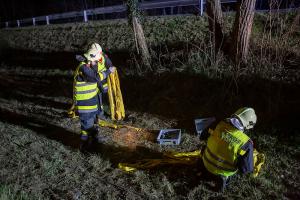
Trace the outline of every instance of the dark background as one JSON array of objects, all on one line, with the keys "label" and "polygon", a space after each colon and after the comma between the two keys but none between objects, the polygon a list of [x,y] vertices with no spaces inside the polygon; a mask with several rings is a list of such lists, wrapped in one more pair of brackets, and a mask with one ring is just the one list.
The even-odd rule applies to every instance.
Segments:
[{"label": "dark background", "polygon": [[[91,8],[107,6],[122,4],[124,2],[121,0],[1,0],[0,7],[0,21],[2,22],[33,17],[47,15],[56,13],[60,13],[72,11],[78,11]],[[257,0],[256,2],[257,6],[256,7],[260,9],[268,9],[270,1],[276,1],[280,3],[272,5],[276,7],[280,4],[280,7],[284,8],[287,7],[300,7],[300,0]],[[165,1],[163,0],[141,0],[144,1]]]}]

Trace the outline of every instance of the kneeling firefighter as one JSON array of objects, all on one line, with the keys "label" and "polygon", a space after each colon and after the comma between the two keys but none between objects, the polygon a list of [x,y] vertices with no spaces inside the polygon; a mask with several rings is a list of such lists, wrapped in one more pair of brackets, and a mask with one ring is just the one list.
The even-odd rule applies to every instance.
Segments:
[{"label": "kneeling firefighter", "polygon": [[204,153],[202,158],[205,168],[212,174],[217,178],[220,185],[219,190],[223,192],[229,182],[229,177],[230,177],[237,173],[238,169],[242,174],[253,172],[253,142],[243,131],[253,128],[257,120],[257,117],[253,108],[244,107],[236,111],[231,117],[224,120],[219,123],[214,131],[210,133]]},{"label": "kneeling firefighter", "polygon": [[98,137],[98,127],[94,126],[97,115],[101,115],[103,111],[102,106],[101,93],[107,92],[107,86],[106,79],[110,73],[114,73],[115,69],[112,65],[107,69],[105,67],[105,56],[102,55],[102,50],[99,44],[95,43],[91,45],[89,50],[84,54],[85,60],[81,61],[75,73],[74,80],[74,97],[75,109],[79,116],[81,125],[81,140],[80,149],[84,151],[88,149],[89,143],[89,137]]}]

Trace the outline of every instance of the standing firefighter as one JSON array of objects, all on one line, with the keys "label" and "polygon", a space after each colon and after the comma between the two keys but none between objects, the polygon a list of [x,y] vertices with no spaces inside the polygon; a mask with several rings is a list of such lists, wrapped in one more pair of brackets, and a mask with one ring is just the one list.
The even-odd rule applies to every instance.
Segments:
[{"label": "standing firefighter", "polygon": [[205,168],[216,177],[221,184],[219,189],[223,192],[229,181],[229,177],[235,174],[239,170],[242,174],[248,173],[253,171],[253,142],[243,131],[253,128],[257,120],[257,118],[254,109],[245,107],[241,108],[234,113],[231,118],[228,118],[218,124],[216,128],[211,134],[208,139],[206,148],[205,149],[203,157],[202,157]]},{"label": "standing firefighter", "polygon": [[[99,44],[93,42],[88,51],[84,55],[85,58],[81,59],[81,61],[75,73],[74,80],[74,98],[75,108],[79,116],[81,124],[81,143],[80,147],[83,151],[87,150],[89,142],[89,137],[97,137],[98,135],[97,129],[94,125],[97,115],[101,115],[103,111],[102,104],[101,93],[107,92],[107,84],[106,79],[111,72],[112,74],[115,70],[107,56],[102,55],[102,50]],[[108,66],[108,69],[105,67]]]}]

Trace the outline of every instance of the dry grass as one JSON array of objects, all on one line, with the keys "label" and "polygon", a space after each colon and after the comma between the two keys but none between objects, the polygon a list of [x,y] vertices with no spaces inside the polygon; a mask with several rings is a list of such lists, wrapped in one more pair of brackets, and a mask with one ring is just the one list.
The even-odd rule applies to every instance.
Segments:
[{"label": "dry grass", "polygon": [[[100,21],[85,23],[80,23],[59,25],[55,25],[34,27],[26,27],[18,29],[15,28],[2,30],[0,32],[1,38],[5,38],[11,48],[23,49],[41,52],[77,52],[84,51],[89,43],[92,41],[98,41],[103,46],[106,51],[135,51],[134,35],[126,20],[114,20],[112,21]],[[189,34],[192,28],[191,25],[196,26],[195,28],[203,29],[205,23],[201,18],[191,16],[186,18],[178,17],[170,17],[166,18],[154,17],[148,18],[144,26],[145,36],[149,45],[152,46],[156,46],[166,42],[179,41],[185,42],[200,39],[205,33],[200,32],[200,36],[197,32],[193,31],[195,34]]]},{"label": "dry grass", "polygon": [[[291,59],[281,46],[273,41],[281,42],[281,35],[264,38],[254,34],[253,48],[250,67],[240,69],[239,76],[251,75],[251,81],[236,83],[223,78],[237,74],[222,54],[214,58],[208,34],[197,31],[203,27],[203,20],[196,17],[181,18],[177,17],[169,18],[153,18],[146,22],[146,36],[153,47],[158,45],[162,51],[156,51],[159,73],[148,77],[122,77],[122,85],[126,92],[125,98],[129,119],[126,124],[150,130],[156,130],[179,126],[184,129],[181,144],[177,146],[161,146],[154,142],[152,132],[137,132],[131,129],[122,129],[115,132],[107,128],[102,128],[99,132],[109,139],[103,144],[95,147],[95,151],[89,154],[83,154],[78,151],[79,137],[79,121],[66,118],[65,112],[70,103],[72,82],[70,70],[61,71],[60,66],[53,66],[54,69],[15,67],[1,64],[0,73],[0,158],[0,197],[6,199],[210,199],[214,198],[227,199],[299,199],[299,173],[300,168],[299,155],[299,128],[291,125],[300,124],[294,116],[299,107],[298,86],[285,84],[283,80],[272,76],[285,68],[285,61]],[[119,162],[130,162],[144,158],[159,158],[162,153],[169,151],[192,151],[200,148],[205,143],[199,140],[184,120],[192,121],[193,117],[216,115],[221,120],[238,107],[247,104],[255,105],[259,118],[258,128],[249,134],[259,151],[265,153],[267,159],[258,178],[237,175],[226,192],[222,194],[213,191],[214,181],[205,179],[198,166],[167,166],[150,170],[140,170],[130,175],[116,168]],[[96,23],[60,25],[21,29],[1,30],[2,34],[9,32],[8,40],[11,46],[18,48],[35,49],[39,51],[80,51],[89,36],[102,42],[107,49],[133,49],[133,39],[122,21],[108,21]],[[289,43],[281,43],[294,53],[298,51],[296,44],[299,37],[297,32],[296,38]],[[184,43],[188,48],[169,48],[168,44],[176,40]],[[120,28],[116,34],[110,34],[116,26]],[[252,79],[257,73],[262,79]],[[280,85],[269,80],[281,80]],[[272,120],[281,118],[280,123]],[[283,125],[284,121],[290,128]],[[272,121],[268,124],[268,117]],[[198,75],[203,73],[206,77]]]},{"label": "dry grass", "polygon": [[[256,148],[260,151],[265,153],[267,160],[258,178],[238,175],[226,192],[222,194],[213,191],[214,182],[203,178],[198,166],[167,166],[150,170],[140,170],[130,175],[116,168],[117,162],[133,162],[139,159],[148,158],[160,158],[161,153],[168,151],[191,151],[200,148],[203,144],[190,130],[184,131],[181,144],[177,146],[161,146],[139,132],[128,129],[115,132],[109,129],[102,128],[101,133],[106,136],[110,136],[107,142],[90,154],[83,154],[78,151],[79,127],[79,120],[71,120],[66,117],[64,108],[56,107],[67,97],[47,96],[49,88],[55,88],[55,82],[51,82],[51,76],[39,74],[32,69],[15,71],[15,76],[9,79],[11,87],[16,88],[13,92],[4,90],[0,91],[1,112],[0,133],[0,180],[3,189],[0,194],[6,198],[17,199],[126,199],[199,199],[222,198],[238,199],[242,197],[247,199],[276,199],[289,198],[294,199],[299,197],[299,177],[298,173],[300,165],[298,158],[299,152],[299,130],[263,129],[250,133],[250,137],[254,139]],[[179,120],[140,112],[127,111],[131,119],[129,125],[153,130],[176,127]],[[31,90],[39,84],[39,79],[47,82],[47,90]],[[1,71],[1,80],[7,80],[4,75],[12,73],[14,68],[10,67],[11,71]],[[40,77],[30,85],[26,84],[20,84],[37,77]],[[128,132],[134,137],[134,141],[127,139]],[[44,103],[44,100],[56,102],[53,104]],[[44,84],[40,84],[39,89],[45,88]],[[173,97],[171,93],[166,97]],[[31,76],[29,70],[33,70]]]}]

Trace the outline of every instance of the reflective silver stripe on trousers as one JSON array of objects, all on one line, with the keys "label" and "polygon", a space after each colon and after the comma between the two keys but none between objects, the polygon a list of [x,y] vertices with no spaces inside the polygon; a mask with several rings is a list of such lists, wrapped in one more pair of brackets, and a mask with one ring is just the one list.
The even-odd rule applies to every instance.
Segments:
[{"label": "reflective silver stripe on trousers", "polygon": [[79,87],[86,86],[93,85],[97,83],[78,83],[77,81],[76,86],[81,86]]},{"label": "reflective silver stripe on trousers", "polygon": [[94,108],[96,109],[82,110],[78,109],[78,113],[88,113],[98,111],[98,108]]},{"label": "reflective silver stripe on trousers", "polygon": [[74,93],[79,94],[85,94],[94,92],[98,91],[96,89],[92,89],[92,90],[81,91],[77,91]]},{"label": "reflective silver stripe on trousers", "polygon": [[231,163],[229,163],[229,162],[218,157],[214,154],[212,153],[208,147],[206,147],[207,152],[209,153],[211,157],[212,157],[219,162],[223,163],[230,166],[230,167],[235,168],[235,166]]}]

